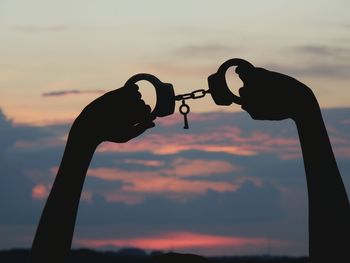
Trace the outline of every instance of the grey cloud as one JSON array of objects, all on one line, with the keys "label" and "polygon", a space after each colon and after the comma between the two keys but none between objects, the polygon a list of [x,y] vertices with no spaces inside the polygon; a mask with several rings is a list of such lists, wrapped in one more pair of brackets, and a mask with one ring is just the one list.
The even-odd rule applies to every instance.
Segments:
[{"label": "grey cloud", "polygon": [[[16,141],[21,140],[35,141],[42,138],[61,137],[69,131],[69,125],[55,125],[43,127],[15,126],[3,113],[0,117],[0,175],[0,190],[2,197],[0,203],[3,213],[0,219],[0,223],[23,222],[36,223],[42,209],[43,201],[31,200],[31,189],[37,182],[52,183],[55,175],[50,172],[50,168],[58,166],[63,152],[64,143],[50,147],[28,148],[23,149],[14,147]],[[302,159],[282,160],[278,158],[278,153],[260,153],[255,156],[243,156],[197,150],[192,150],[174,154],[162,155],[156,155],[148,152],[126,153],[121,152],[117,153],[108,152],[95,154],[91,167],[95,168],[104,167],[145,171],[153,168],[140,166],[132,166],[122,161],[126,159],[147,160],[159,160],[166,164],[177,158],[217,160],[221,160],[236,164],[244,168],[240,173],[241,176],[259,177],[264,183],[264,188],[257,188],[253,185],[245,185],[241,192],[231,193],[221,193],[210,191],[202,198],[194,200],[187,204],[193,207],[199,207],[221,201],[228,207],[230,203],[238,208],[239,204],[233,200],[240,200],[253,210],[258,208],[254,207],[247,193],[253,188],[260,194],[259,198],[253,194],[258,200],[262,200],[266,210],[271,212],[271,217],[267,218],[243,211],[244,220],[256,217],[260,220],[269,220],[281,216],[281,209],[275,201],[264,191],[269,188],[277,200],[281,194],[273,185],[283,187],[290,190],[297,189],[306,190]],[[297,138],[297,132],[292,121],[273,122],[263,121],[254,121],[245,113],[201,113],[201,118],[196,120],[194,113],[191,122],[191,129],[185,133],[198,136],[218,132],[218,136],[226,130],[221,127],[236,127],[240,129],[241,136],[246,139],[253,137],[256,131],[268,134],[272,137]],[[346,142],[350,142],[350,128],[348,124],[350,113],[349,107],[341,109],[323,109],[323,115],[327,126],[333,128],[328,130],[331,138],[341,139],[346,143],[335,141],[333,145],[334,149],[347,146]],[[102,199],[98,202],[98,195],[94,195],[94,201],[89,207],[90,211],[101,209],[101,213],[116,215],[118,208],[130,215],[134,213],[140,217],[140,213],[123,204],[107,203]],[[149,194],[146,197],[144,205],[140,205],[140,210],[146,213],[146,208],[152,211],[166,207],[173,204],[172,200]],[[85,189],[98,192],[118,190],[122,186],[120,182],[104,182],[88,177]],[[179,115],[179,122],[174,124],[176,126],[166,126],[159,124],[151,131],[158,136],[171,137],[184,132],[181,128],[182,120]],[[347,189],[350,189],[348,157],[337,156],[338,161]],[[218,180],[228,182],[233,182],[238,174],[223,174],[209,180]],[[219,143],[227,145],[240,144],[227,132]],[[41,178],[33,178],[28,175],[27,171],[36,171],[41,174]],[[176,209],[180,212],[186,212],[186,206],[178,204]],[[80,215],[82,222],[86,222],[86,217],[90,217],[87,211]],[[238,216],[231,214],[231,219],[235,222],[241,222]],[[146,134],[140,140],[148,139]],[[217,218],[218,221],[229,218]],[[207,144],[207,140],[199,143]],[[150,222],[154,219],[149,217]],[[272,185],[266,184],[270,181]],[[30,216],[25,216],[27,212]],[[283,146],[279,149],[283,150]]]},{"label": "grey cloud", "polygon": [[88,178],[84,184],[84,188],[88,190],[92,190],[95,191],[97,190],[101,192],[106,191],[116,191],[121,189],[123,185],[126,185],[122,182],[118,181],[113,181],[113,182],[102,180],[98,178],[90,177],[88,177]]},{"label": "grey cloud", "polygon": [[64,96],[71,95],[88,94],[92,94],[96,93],[101,94],[107,92],[104,90],[99,89],[93,90],[79,90],[76,89],[72,90],[63,90],[47,92],[42,93],[42,96],[45,97],[51,97]]},{"label": "grey cloud", "polygon": [[273,186],[268,184],[258,187],[248,181],[240,189],[235,192],[224,192],[222,193],[210,190],[203,196],[181,202],[158,196],[146,198],[142,204],[128,205],[120,203],[111,203],[105,202],[103,198],[95,195],[93,201],[93,212],[91,209],[91,204],[86,204],[82,203],[79,212],[80,224],[91,224],[106,223],[127,224],[162,225],[172,225],[183,226],[187,224],[208,224],[212,225],[219,224],[251,224],[257,222],[272,221],[280,219],[284,214],[283,210],[280,204],[279,191]]},{"label": "grey cloud", "polygon": [[15,25],[14,30],[22,32],[37,33],[54,32],[65,31],[70,29],[70,26],[65,25],[61,25],[43,26],[36,26],[32,25],[34,26],[16,26]]},{"label": "grey cloud", "polygon": [[[148,231],[152,233],[165,231],[197,231],[216,235],[269,236],[277,239],[292,240],[307,247],[307,194],[302,159],[280,160],[276,154],[268,153],[261,153],[255,156],[243,156],[194,150],[174,154],[156,155],[149,152],[123,153],[104,152],[95,154],[91,166],[94,168],[105,167],[143,171],[155,168],[130,165],[122,160],[159,160],[166,164],[177,158],[216,160],[226,161],[244,168],[239,174],[222,174],[209,179],[233,183],[238,176],[259,178],[263,184],[258,186],[247,181],[235,192],[220,192],[209,190],[203,194],[181,202],[161,195],[146,194],[143,202],[133,205],[115,202],[107,202],[102,195],[105,191],[120,191],[124,184],[119,181],[110,182],[90,177],[85,180],[84,191],[92,191],[92,199],[88,202],[81,202],[78,213],[77,228],[87,228],[84,232],[75,231],[75,236],[86,236],[90,238],[120,237],[121,232],[124,237],[139,236]],[[0,114],[0,207],[2,211],[0,218],[0,228],[17,230],[11,232],[11,240],[21,240],[13,246],[22,246],[23,236],[29,241],[32,237],[44,205],[44,200],[33,200],[30,195],[34,184],[41,182],[48,184],[53,183],[54,175],[49,169],[58,166],[63,153],[64,143],[50,147],[45,147],[22,149],[13,147],[17,140],[35,141],[41,138],[61,137],[69,131],[69,124],[40,127],[24,126],[15,126],[4,114]],[[200,118],[192,115],[190,130],[185,134],[208,135],[218,131],[217,137],[225,132],[225,127],[237,127],[245,139],[253,137],[256,131],[268,134],[272,137],[296,138],[298,134],[292,121],[275,122],[263,121],[254,121],[245,113],[215,113],[200,114]],[[323,115],[327,126],[333,128],[328,130],[331,138],[341,138],[350,143],[350,127],[349,123],[350,107],[340,109],[322,109]],[[163,125],[159,121],[149,134],[170,137],[178,134],[183,135],[181,115],[172,126]],[[348,191],[350,186],[350,171],[349,158],[337,158],[338,164]],[[227,132],[220,142],[227,145],[238,145],[238,141],[233,140]],[[28,171],[35,171],[41,174],[39,178],[28,175]],[[30,231],[21,230],[18,225],[31,226]],[[0,245],[8,243],[5,234],[0,239]],[[140,140],[148,139],[146,133]],[[340,143],[335,143],[332,147],[337,148]],[[87,229],[93,226],[94,232]],[[101,232],[101,228],[105,228],[105,232]]]},{"label": "grey cloud", "polygon": [[1,134],[5,134],[7,135],[6,137],[2,136],[0,136],[0,148],[2,149],[6,149],[14,143],[15,138],[12,135],[11,137],[12,125],[12,121],[8,119],[2,111],[0,108],[0,130]]},{"label": "grey cloud", "polygon": [[295,47],[294,50],[297,53],[301,53],[305,55],[321,56],[320,57],[321,59],[325,57],[330,57],[336,59],[348,59],[350,56],[350,48],[346,47],[333,46],[321,45],[317,44],[315,45],[304,45]]},{"label": "grey cloud", "polygon": [[349,76],[350,70],[350,63],[348,64],[339,63],[335,61],[331,62],[327,61],[322,61],[322,59],[312,62],[301,62],[296,65],[289,65],[275,64],[273,63],[264,65],[264,68],[279,72],[293,76],[300,77],[304,76],[308,77],[329,78],[342,78],[348,79],[350,75]]},{"label": "grey cloud", "polygon": [[194,45],[190,45],[179,48],[175,51],[175,54],[178,55],[184,56],[209,57],[215,55],[229,55],[235,52],[237,52],[237,48],[231,46],[219,44],[212,43],[214,44]]},{"label": "grey cloud", "polygon": [[0,146],[2,151],[6,151],[10,148],[14,146],[17,140],[30,141],[34,141],[38,139],[45,138],[52,136],[55,132],[48,127],[39,127],[27,125],[17,125],[19,124],[14,125],[12,121],[6,117],[0,107]]},{"label": "grey cloud", "polygon": [[272,68],[290,75],[335,78],[348,78],[350,71],[350,65],[349,61],[350,57],[350,50],[349,46],[339,45],[307,44],[309,45],[302,45],[286,48],[286,51],[302,57],[299,62],[293,65],[270,64],[265,66],[267,68]]},{"label": "grey cloud", "polygon": [[42,202],[36,202],[31,199],[31,194],[32,188],[36,182],[26,173],[32,169],[44,171],[48,170],[54,163],[57,164],[59,158],[57,149],[51,149],[50,152],[40,151],[29,151],[16,149],[15,145],[18,140],[26,140],[31,141],[46,137],[52,136],[50,129],[46,127],[35,127],[23,125],[15,125],[0,111],[0,192],[1,196],[0,201],[0,206],[2,210],[0,221],[1,224],[17,224],[37,222],[42,206]]}]

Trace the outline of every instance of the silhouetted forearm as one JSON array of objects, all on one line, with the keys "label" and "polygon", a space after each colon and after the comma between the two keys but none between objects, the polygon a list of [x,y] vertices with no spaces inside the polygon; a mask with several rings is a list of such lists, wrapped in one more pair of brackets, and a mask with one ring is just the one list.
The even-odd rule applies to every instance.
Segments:
[{"label": "silhouetted forearm", "polygon": [[52,262],[63,262],[70,250],[81,192],[88,167],[92,158],[96,145],[86,144],[82,138],[78,136],[70,135],[66,147],[56,178],[42,214],[33,244],[32,248],[31,263]]},{"label": "silhouetted forearm", "polygon": [[296,120],[304,161],[307,182],[309,205],[309,250],[310,262],[350,262],[349,250],[350,246],[350,210],[347,196],[336,162],[322,117],[319,107],[320,106],[316,105]]}]

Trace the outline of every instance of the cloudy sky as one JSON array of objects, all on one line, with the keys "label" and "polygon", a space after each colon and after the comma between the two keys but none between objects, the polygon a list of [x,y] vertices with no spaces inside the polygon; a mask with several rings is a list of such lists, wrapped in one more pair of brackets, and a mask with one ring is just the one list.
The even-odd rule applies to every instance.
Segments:
[{"label": "cloudy sky", "polygon": [[[43,206],[59,164],[71,122],[88,102],[106,91],[123,86],[128,78],[138,72],[146,72],[154,74],[164,81],[173,83],[176,93],[188,92],[194,89],[207,88],[206,77],[215,72],[221,63],[232,57],[242,57],[256,65],[291,75],[311,87],[319,100],[346,188],[350,192],[350,99],[348,88],[350,81],[350,1],[219,1],[138,1],[80,0],[43,1],[0,0],[0,109],[0,172],[0,249],[15,247],[29,247]],[[104,144],[99,147],[89,170],[82,198],[74,240],[74,247],[108,248],[112,247],[135,246],[147,249],[186,251],[209,255],[218,254],[278,254],[307,255],[307,205],[306,186],[299,144],[294,124],[290,121],[274,122],[253,121],[237,106],[217,107],[210,97],[191,103],[190,130],[185,131],[179,114],[156,120],[157,126],[132,142],[122,145]],[[152,105],[155,98],[153,89],[141,82],[144,99]],[[231,78],[232,89],[239,88],[239,80]]]}]

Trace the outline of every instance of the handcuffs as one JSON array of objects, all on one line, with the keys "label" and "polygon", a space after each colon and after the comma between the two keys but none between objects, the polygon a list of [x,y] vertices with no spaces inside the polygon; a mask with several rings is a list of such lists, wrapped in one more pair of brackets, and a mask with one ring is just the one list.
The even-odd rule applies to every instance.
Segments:
[{"label": "handcuffs", "polygon": [[154,75],[146,73],[140,73],[133,76],[126,81],[124,88],[132,85],[139,81],[144,80],[149,82],[154,86],[156,93],[156,103],[154,108],[150,114],[154,117],[164,117],[173,114],[175,110],[175,101],[183,101],[179,108],[180,113],[184,116],[184,130],[189,128],[187,117],[187,115],[190,111],[190,107],[184,102],[189,99],[198,99],[203,97],[209,93],[217,105],[231,105],[232,103],[241,104],[241,98],[230,91],[226,81],[226,73],[229,68],[233,66],[237,66],[243,71],[248,71],[255,68],[252,64],[245,60],[238,58],[234,58],[226,61],[220,66],[216,72],[208,77],[208,90],[200,89],[190,93],[175,95],[174,89],[172,83],[165,83],[161,81]]}]

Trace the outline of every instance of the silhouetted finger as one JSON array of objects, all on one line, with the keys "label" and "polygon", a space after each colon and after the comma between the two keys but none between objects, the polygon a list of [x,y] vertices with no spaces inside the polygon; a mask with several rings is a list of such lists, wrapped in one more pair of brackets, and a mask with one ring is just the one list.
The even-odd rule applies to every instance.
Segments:
[{"label": "silhouetted finger", "polygon": [[241,87],[238,92],[239,92],[239,97],[240,95],[241,99],[244,99],[245,95],[246,97],[247,92],[247,88],[245,87]]},{"label": "silhouetted finger", "polygon": [[245,83],[250,80],[253,76],[254,70],[255,68],[248,67],[243,65],[241,65],[236,67],[235,71],[239,76],[240,79]]},{"label": "silhouetted finger", "polygon": [[139,88],[136,84],[133,84],[129,86],[133,88],[129,90],[130,94],[129,92],[130,99],[134,101],[141,100],[142,96],[143,95],[139,92]]},{"label": "silhouetted finger", "polygon": [[[141,97],[141,93],[139,93],[139,89],[138,85],[134,84],[131,84],[127,86],[124,86],[116,90],[115,91],[115,96],[127,103],[129,100],[133,100],[140,99]],[[122,97],[118,97],[121,95],[122,93]]]},{"label": "silhouetted finger", "polygon": [[153,121],[154,119],[152,115],[151,114],[151,107],[141,100],[140,100],[135,104],[131,105],[131,104],[127,106],[127,110],[128,112],[125,116],[125,118],[126,122],[133,125],[138,123],[142,123],[148,121]]},{"label": "silhouetted finger", "polygon": [[100,100],[103,100],[104,103],[113,104],[116,106],[121,103],[124,104],[128,104],[130,101],[140,99],[141,96],[138,91],[138,87],[135,83],[131,85],[122,87],[108,92],[103,95]]},{"label": "silhouetted finger", "polygon": [[145,104],[141,106],[137,110],[137,114],[136,118],[137,122],[141,122],[139,123],[152,121],[156,118],[151,113],[152,110],[150,106]]},{"label": "silhouetted finger", "polygon": [[155,127],[155,123],[152,121],[147,121],[149,122],[139,123],[133,127],[130,131],[131,138],[133,138],[138,136],[145,132],[148,129]]}]

